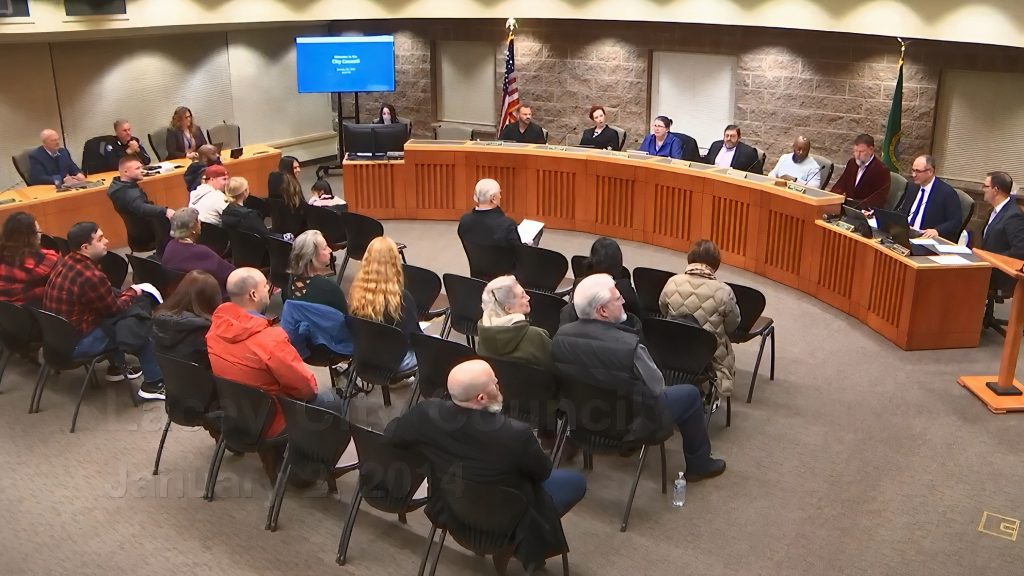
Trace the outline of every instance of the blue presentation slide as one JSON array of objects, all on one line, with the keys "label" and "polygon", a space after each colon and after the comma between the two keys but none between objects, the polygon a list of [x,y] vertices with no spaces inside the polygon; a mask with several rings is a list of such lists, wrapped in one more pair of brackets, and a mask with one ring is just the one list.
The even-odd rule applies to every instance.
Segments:
[{"label": "blue presentation slide", "polygon": [[296,61],[298,93],[345,92],[381,92],[395,91],[394,49],[394,37],[389,35],[376,36],[348,37],[296,37]]}]

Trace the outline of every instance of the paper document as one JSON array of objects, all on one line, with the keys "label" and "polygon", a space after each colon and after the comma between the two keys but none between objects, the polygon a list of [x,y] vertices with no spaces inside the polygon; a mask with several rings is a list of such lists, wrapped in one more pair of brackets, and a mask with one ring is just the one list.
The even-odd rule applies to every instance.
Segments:
[{"label": "paper document", "polygon": [[157,288],[150,283],[142,283],[133,285],[130,287],[142,293],[146,293],[150,295],[159,303],[163,304],[163,299],[161,294]]},{"label": "paper document", "polygon": [[929,238],[914,238],[909,240],[912,244],[921,245],[935,245],[939,244],[933,239]]},{"label": "paper document", "polygon": [[426,322],[421,321],[419,324],[421,330],[426,330],[431,324],[431,322]]},{"label": "paper document", "polygon": [[873,229],[877,229],[878,227],[876,219],[873,217],[869,217],[871,218],[866,218],[868,222],[868,223]]},{"label": "paper document", "polygon": [[527,219],[523,219],[518,226],[518,231],[522,242],[528,244],[533,244],[535,240],[544,227],[544,223]]},{"label": "paper document", "polygon": [[971,254],[972,250],[966,246],[954,245],[946,245],[938,244],[933,248],[941,254]]},{"label": "paper document", "polygon": [[947,265],[969,264],[970,261],[956,254],[951,254],[949,255],[945,255],[933,256],[927,257],[932,261],[938,264]]}]

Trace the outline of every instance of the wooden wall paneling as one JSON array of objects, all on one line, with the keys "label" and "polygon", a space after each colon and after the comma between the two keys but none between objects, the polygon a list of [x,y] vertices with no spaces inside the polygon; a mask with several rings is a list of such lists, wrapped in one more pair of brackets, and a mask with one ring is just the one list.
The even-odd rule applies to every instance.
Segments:
[{"label": "wooden wall paneling", "polygon": [[637,180],[637,168],[631,165],[597,161],[587,161],[586,198],[593,198],[589,203],[593,208],[595,227],[593,233],[628,240],[643,240],[643,183]]},{"label": "wooden wall paneling", "polygon": [[701,222],[705,180],[688,174],[658,170],[643,170],[638,175],[639,181],[643,182],[644,214],[644,241],[655,245],[686,252],[698,237]]},{"label": "wooden wall paneling", "polygon": [[756,244],[760,228],[760,195],[764,193],[757,189],[721,180],[707,179],[705,186],[701,209],[702,215],[700,238],[712,239],[722,252],[722,261],[727,264],[752,271],[756,269]]},{"label": "wooden wall paneling", "polygon": [[[409,216],[414,215],[419,219],[442,220],[457,220],[465,210],[467,201],[456,175],[456,153],[451,151],[408,150],[405,157],[406,183],[406,206]],[[466,160],[462,157],[462,167]]]},{"label": "wooden wall paneling", "polygon": [[876,249],[871,254],[868,260],[871,271],[870,284],[867,293],[865,323],[901,347],[905,341],[905,333],[901,336],[899,328],[901,319],[905,313],[907,281],[910,268],[895,256]]},{"label": "wooden wall paneling", "polygon": [[405,170],[400,162],[354,162],[345,165],[343,172],[345,197],[352,211],[375,218],[389,219],[403,217],[405,209],[404,203],[405,191],[404,178]]},{"label": "wooden wall paneling", "polygon": [[586,160],[556,156],[552,157],[530,155],[527,160],[528,180],[527,217],[544,222],[547,227],[568,230],[574,230],[593,233],[594,221],[591,201],[585,197],[583,192],[586,178]]},{"label": "wooden wall paneling", "polygon": [[466,175],[464,179],[464,195],[469,197],[469,207],[473,206],[473,196],[476,184],[480,179],[489,178],[496,180],[501,185],[501,209],[514,220],[519,221],[526,217],[527,209],[528,172],[523,165],[523,160],[520,155],[474,150],[465,152]]},{"label": "wooden wall paneling", "polygon": [[907,298],[906,324],[908,331],[904,348],[912,350],[968,347],[976,347],[979,343],[982,330],[984,307],[991,271],[981,267],[949,269],[931,267],[912,270],[914,291]]},{"label": "wooden wall paneling", "polygon": [[801,273],[806,266],[808,253],[807,238],[809,234],[808,228],[817,228],[813,221],[813,212],[809,212],[806,205],[770,193],[762,192],[760,210],[762,221],[758,235],[757,249],[758,273],[794,288],[800,288]]},{"label": "wooden wall paneling", "polygon": [[833,229],[823,229],[815,226],[821,230],[821,246],[817,252],[819,261],[815,284],[816,288],[812,295],[840,310],[852,314],[851,301],[853,293],[855,272],[858,268],[858,248],[860,244],[856,240]]}]

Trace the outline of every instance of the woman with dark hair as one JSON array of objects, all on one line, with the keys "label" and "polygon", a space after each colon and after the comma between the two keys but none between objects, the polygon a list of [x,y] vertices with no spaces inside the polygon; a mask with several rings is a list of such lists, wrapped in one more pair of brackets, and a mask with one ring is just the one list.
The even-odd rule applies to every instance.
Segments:
[{"label": "woman with dark hair", "polygon": [[604,107],[599,105],[595,105],[590,108],[589,117],[594,123],[594,127],[584,130],[580,143],[581,146],[587,146],[602,149],[619,150],[620,146],[619,137],[617,132],[606,124],[606,115]]},{"label": "woman with dark hair", "polygon": [[586,261],[584,268],[586,276],[599,273],[609,274],[615,281],[616,287],[624,299],[624,307],[626,311],[639,317],[643,316],[637,294],[632,284],[630,272],[623,265],[623,258],[620,246],[612,238],[600,237],[592,245],[589,257]]},{"label": "woman with dark hair", "polygon": [[166,138],[167,160],[182,158],[197,159],[197,150],[208,143],[200,126],[194,123],[192,112],[188,107],[181,106],[175,109],[170,123]]},{"label": "woman with dark hair", "polygon": [[58,252],[41,248],[40,243],[41,231],[34,216],[22,211],[9,215],[4,223],[0,240],[0,301],[10,302],[16,304],[37,306],[41,304],[46,284],[60,259]]},{"label": "woman with dark hair", "polygon": [[653,156],[669,157],[678,159],[682,159],[682,141],[676,136],[670,132],[673,123],[671,119],[666,116],[657,116],[652,123],[651,127],[652,129],[651,133],[647,135],[640,146],[639,150]]},{"label": "woman with dark hair", "polygon": [[378,117],[373,123],[376,124],[392,124],[399,123],[398,115],[394,106],[389,103],[382,103],[379,110]]},{"label": "woman with dark hair", "polygon": [[[311,187],[311,195],[308,201],[310,205],[325,207],[344,207],[346,203],[344,199],[336,197],[328,181],[324,179],[318,179]],[[340,209],[344,212],[344,208]]]},{"label": "woman with dark hair", "polygon": [[278,170],[270,173],[268,177],[268,198],[286,199],[290,197],[302,199],[301,186],[299,183],[298,176],[301,171],[301,167],[298,159],[293,156],[282,156],[279,162]]},{"label": "woman with dark hair", "polygon": [[210,363],[207,352],[206,334],[210,327],[212,314],[222,302],[221,289],[216,279],[208,273],[200,270],[193,270],[187,274],[172,294],[157,310],[153,317],[152,333],[156,351],[182,360],[209,367]]},{"label": "woman with dark hair", "polygon": [[728,335],[736,329],[740,321],[740,314],[733,291],[728,285],[716,278],[716,273],[721,264],[720,249],[710,240],[701,239],[695,243],[687,255],[688,264],[683,273],[670,277],[660,296],[659,303],[661,311],[667,318],[674,319],[692,315],[699,324],[716,335],[718,347],[712,361],[718,377],[719,390],[722,396],[731,397],[735,374],[735,358]]}]

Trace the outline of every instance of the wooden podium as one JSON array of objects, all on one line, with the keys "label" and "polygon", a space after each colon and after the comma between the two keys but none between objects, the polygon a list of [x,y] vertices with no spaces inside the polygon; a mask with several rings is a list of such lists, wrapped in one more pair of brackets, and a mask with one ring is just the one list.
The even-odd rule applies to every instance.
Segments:
[{"label": "wooden podium", "polygon": [[957,381],[977,396],[994,413],[1003,413],[1015,411],[1024,411],[1024,387],[1015,377],[1015,373],[1024,324],[1024,275],[1024,261],[975,248],[974,253],[1016,281],[1012,299],[1011,311],[1002,353],[998,378],[994,376],[960,376]]}]

